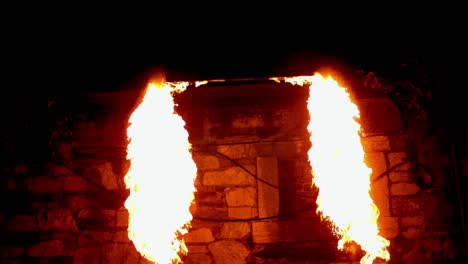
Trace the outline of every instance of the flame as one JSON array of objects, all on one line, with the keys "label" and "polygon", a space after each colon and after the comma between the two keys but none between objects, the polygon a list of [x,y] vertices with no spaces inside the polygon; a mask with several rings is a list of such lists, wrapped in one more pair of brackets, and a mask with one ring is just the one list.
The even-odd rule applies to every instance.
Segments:
[{"label": "flame", "polygon": [[333,224],[335,233],[339,238],[338,247],[341,251],[346,244],[353,241],[360,245],[362,250],[366,252],[360,262],[370,264],[378,257],[388,261],[391,258],[387,248],[391,242],[380,236],[377,222],[379,211],[370,196],[370,175],[372,171],[364,162],[364,153],[360,138],[359,109],[350,99],[346,90],[330,77],[326,78],[319,74],[313,76],[302,76],[283,79],[284,81],[299,85],[309,84],[310,93],[308,101],[308,108],[310,116],[310,121],[308,127],[311,137],[312,146],[308,153],[314,175],[313,180],[319,191],[317,199],[317,210],[323,218],[328,220]]},{"label": "flame", "polygon": [[129,139],[127,159],[131,161],[130,169],[124,179],[130,194],[126,201],[125,206],[129,212],[129,221],[128,234],[138,251],[149,260],[158,263],[182,263],[179,254],[187,254],[187,249],[181,236],[187,232],[192,218],[189,208],[194,199],[194,180],[196,176],[197,170],[189,149],[188,133],[184,127],[185,123],[181,117],[174,113],[174,104],[172,93],[183,91],[189,83],[149,83],[142,101],[130,116],[127,132]]}]

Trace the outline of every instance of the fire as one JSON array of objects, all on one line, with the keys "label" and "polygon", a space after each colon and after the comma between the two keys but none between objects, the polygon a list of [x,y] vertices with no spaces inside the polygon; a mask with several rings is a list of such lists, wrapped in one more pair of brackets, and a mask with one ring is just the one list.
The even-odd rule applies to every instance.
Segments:
[{"label": "fire", "polygon": [[308,101],[308,108],[310,116],[310,121],[308,127],[311,137],[312,146],[308,153],[314,175],[313,180],[319,191],[317,199],[318,211],[322,217],[330,221],[333,225],[335,234],[340,238],[338,247],[341,251],[347,243],[354,241],[366,252],[365,256],[361,259],[361,263],[371,263],[377,258],[389,260],[390,256],[387,248],[391,242],[379,235],[377,222],[379,211],[370,196],[370,178],[371,170],[364,162],[364,153],[360,138],[359,110],[351,100],[345,88],[340,86],[337,82],[330,77],[326,78],[319,74],[315,75],[289,78],[283,78],[288,82],[301,85],[308,84],[310,88],[310,93]]},{"label": "fire", "polygon": [[187,232],[192,218],[189,208],[194,199],[194,180],[196,176],[197,169],[189,150],[188,132],[184,128],[185,123],[181,117],[174,113],[174,104],[172,93],[176,91],[183,91],[189,83],[149,83],[142,101],[130,116],[127,132],[129,139],[127,159],[131,160],[131,165],[124,182],[131,193],[124,204],[129,213],[129,221],[128,234],[138,251],[149,260],[158,263],[181,263],[180,254],[187,254],[187,249],[181,236]]}]

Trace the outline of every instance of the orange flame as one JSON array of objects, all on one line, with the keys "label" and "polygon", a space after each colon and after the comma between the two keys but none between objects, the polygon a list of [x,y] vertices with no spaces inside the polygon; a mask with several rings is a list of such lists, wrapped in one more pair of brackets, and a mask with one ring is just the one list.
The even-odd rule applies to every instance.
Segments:
[{"label": "orange flame", "polygon": [[341,251],[344,247],[345,243],[353,241],[360,245],[366,253],[361,260],[361,264],[372,263],[377,257],[387,260],[391,259],[387,248],[391,242],[380,236],[377,223],[379,212],[370,195],[370,175],[372,171],[364,162],[364,153],[360,138],[359,112],[357,107],[350,99],[346,90],[330,77],[325,79],[320,73],[313,76],[304,76],[288,78],[284,78],[285,82],[301,85],[310,84],[310,93],[308,101],[308,107],[310,118],[308,129],[311,135],[312,146],[308,153],[312,168],[314,184],[320,189],[316,202],[318,206],[317,210],[322,217],[332,222],[335,234],[340,238],[338,246]]},{"label": "orange flame", "polygon": [[124,180],[130,194],[126,201],[125,206],[129,212],[129,221],[128,234],[138,251],[149,260],[158,263],[181,263],[180,254],[187,254],[187,249],[181,236],[187,232],[192,218],[189,208],[194,199],[194,180],[196,176],[197,169],[189,150],[188,132],[184,128],[185,123],[181,117],[174,113],[174,103],[172,95],[173,91],[182,91],[187,87],[188,83],[150,83],[142,101],[131,115],[127,132],[129,139],[127,159],[131,160],[131,166]]}]

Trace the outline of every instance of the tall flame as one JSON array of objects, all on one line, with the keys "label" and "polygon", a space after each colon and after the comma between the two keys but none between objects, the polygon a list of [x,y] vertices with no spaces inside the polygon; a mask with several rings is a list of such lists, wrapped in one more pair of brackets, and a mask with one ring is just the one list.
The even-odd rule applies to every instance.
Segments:
[{"label": "tall flame", "polygon": [[149,83],[142,101],[130,116],[127,132],[129,139],[127,159],[131,160],[131,166],[124,180],[130,194],[126,201],[125,206],[129,212],[129,221],[128,234],[138,251],[149,260],[158,263],[181,263],[180,254],[187,254],[187,249],[181,236],[187,232],[192,218],[189,208],[194,198],[195,189],[194,185],[197,169],[189,150],[188,132],[184,128],[185,123],[181,117],[174,113],[174,103],[172,95],[173,91],[183,91],[186,87],[187,83]]},{"label": "tall flame", "polygon": [[371,170],[364,162],[364,153],[360,138],[359,112],[357,106],[351,101],[345,88],[340,86],[337,82],[330,77],[326,78],[319,74],[312,76],[285,78],[287,82],[300,85],[309,84],[310,93],[308,101],[308,108],[310,116],[310,121],[308,127],[311,137],[312,146],[308,153],[312,168],[314,184],[318,187],[319,191],[317,199],[317,211],[334,225],[335,233],[340,239],[338,245],[339,250],[344,249],[345,243],[353,241],[360,245],[366,253],[361,260],[361,264],[372,263],[377,257],[387,260],[391,259],[387,248],[391,242],[380,236],[377,223],[379,212],[370,195],[370,178]]}]

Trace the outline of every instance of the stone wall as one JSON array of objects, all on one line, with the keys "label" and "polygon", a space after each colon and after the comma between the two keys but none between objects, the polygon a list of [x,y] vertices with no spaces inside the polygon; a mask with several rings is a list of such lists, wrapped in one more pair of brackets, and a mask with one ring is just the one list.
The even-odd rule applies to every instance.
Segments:
[{"label": "stone wall", "polygon": [[[311,146],[306,128],[308,117],[306,107],[307,89],[295,86],[266,83],[245,83],[231,86],[209,86],[190,89],[176,96],[177,112],[184,118],[192,146],[193,157],[198,169],[192,226],[185,238],[189,252],[184,258],[185,263],[349,263],[358,261],[362,255],[358,248],[352,252],[341,252],[336,249],[336,239],[331,233],[329,225],[315,213],[317,191],[313,184],[306,152]],[[56,136],[50,150],[51,154],[47,162],[16,162],[3,168],[1,186],[2,199],[0,217],[0,263],[148,263],[139,254],[127,236],[128,214],[123,205],[128,193],[122,180],[129,166],[125,158],[127,119],[139,95],[135,90],[105,94],[96,94],[65,100],[59,108],[67,110],[54,115],[55,120],[65,120],[64,116],[80,113],[79,121],[62,130],[56,126],[52,131],[61,131],[62,137]],[[450,188],[449,161],[444,142],[439,136],[425,137],[418,145],[418,158],[416,163],[409,149],[412,139],[405,130],[398,110],[389,99],[381,97],[357,97],[364,134],[362,140],[366,154],[366,161],[373,170],[371,194],[380,210],[379,222],[382,235],[391,240],[392,263],[427,263],[454,259],[452,232],[460,231],[454,227],[454,207]],[[55,122],[63,127],[67,122]]]}]

